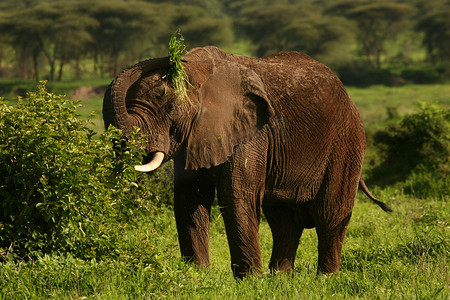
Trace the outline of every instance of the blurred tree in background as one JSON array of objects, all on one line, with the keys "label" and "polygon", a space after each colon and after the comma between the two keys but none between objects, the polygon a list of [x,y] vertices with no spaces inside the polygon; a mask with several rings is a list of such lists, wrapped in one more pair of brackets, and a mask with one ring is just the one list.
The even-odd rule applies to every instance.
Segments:
[{"label": "blurred tree in background", "polygon": [[356,23],[356,28],[357,42],[360,49],[361,53],[366,59],[369,64],[376,68],[381,68],[381,56],[386,50],[385,45],[388,39],[394,39],[400,32],[404,31],[409,17],[413,15],[415,11],[413,6],[406,4],[401,4],[382,1],[369,1],[361,0],[357,1],[351,0],[344,0],[333,5],[326,11],[330,14],[344,16]]},{"label": "blurred tree in background", "polygon": [[[46,69],[48,74],[44,76],[50,80],[61,80],[63,76],[63,68],[69,62],[74,64],[76,78],[81,77],[83,72],[80,62],[81,59],[92,59],[93,73],[99,76],[115,76],[121,68],[127,65],[132,61],[165,54],[168,37],[178,28],[182,28],[189,47],[211,44],[225,45],[233,41],[232,23],[228,18],[211,14],[200,6],[136,1],[109,0],[53,1],[26,1],[28,5],[14,5],[12,1],[6,0],[0,7],[7,12],[0,21],[0,40],[13,49],[18,75],[21,79],[40,78],[39,70],[43,69],[43,58],[48,62]],[[204,7],[210,7],[207,1],[203,1]]]},{"label": "blurred tree in background", "polygon": [[438,63],[440,61],[450,61],[450,1],[440,0],[428,1],[420,2],[420,7],[422,12],[419,18],[416,27],[416,29],[424,33],[423,44],[425,46],[429,60],[434,64]]},{"label": "blurred tree in background", "polygon": [[258,45],[256,55],[261,56],[283,50],[294,50],[306,52],[312,55],[319,55],[331,50],[329,46],[334,44],[343,43],[348,36],[345,24],[345,20],[340,20],[336,17],[326,18],[311,5],[307,4],[289,4],[287,0],[286,3],[260,1],[255,5],[254,1],[249,1],[251,2],[249,6],[242,5],[238,13],[237,25],[242,31],[243,35],[251,40],[254,44]]},{"label": "blurred tree in background", "polygon": [[[113,77],[124,67],[141,59],[166,55],[168,37],[180,27],[188,48],[209,45],[215,45],[239,54],[259,56],[282,50],[302,51],[327,64],[343,75],[347,70],[356,70],[356,78],[360,77],[362,71],[373,70],[413,66],[419,64],[431,64],[442,69],[441,74],[445,74],[450,60],[450,3],[446,0],[416,0],[412,1],[396,0],[392,1],[382,0],[216,0],[142,0],[138,1],[114,0],[3,0],[0,4],[0,55],[1,76],[40,79],[61,80],[66,77],[72,78]],[[384,72],[384,76],[389,78],[390,72]],[[400,41],[404,41],[402,46],[396,46]]]}]

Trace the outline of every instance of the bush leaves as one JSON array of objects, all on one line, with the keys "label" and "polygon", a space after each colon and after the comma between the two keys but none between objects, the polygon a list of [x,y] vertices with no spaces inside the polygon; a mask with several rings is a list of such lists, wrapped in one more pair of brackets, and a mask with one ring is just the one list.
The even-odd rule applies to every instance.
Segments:
[{"label": "bush leaves", "polygon": [[134,132],[134,139],[127,143],[127,148],[118,155],[113,147],[113,140],[120,140],[122,135],[119,130],[111,128],[96,138],[89,126],[89,122],[78,118],[76,111],[78,103],[47,92],[45,82],[41,82],[36,93],[30,94],[15,106],[9,106],[4,103],[0,104],[0,176],[4,179],[0,184],[0,251],[23,257],[28,256],[33,257],[52,252],[68,252],[80,258],[96,258],[112,254],[122,224],[127,224],[132,216],[140,211],[145,211],[145,203],[140,196],[145,196],[137,182],[136,174],[131,166],[141,159],[141,140],[138,132]]}]

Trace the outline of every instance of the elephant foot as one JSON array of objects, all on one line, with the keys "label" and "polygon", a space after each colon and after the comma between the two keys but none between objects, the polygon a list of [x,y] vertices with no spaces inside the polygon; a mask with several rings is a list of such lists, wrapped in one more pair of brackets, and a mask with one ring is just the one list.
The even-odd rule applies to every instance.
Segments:
[{"label": "elephant foot", "polygon": [[272,275],[285,274],[289,275],[293,278],[294,268],[294,263],[293,259],[292,259],[285,258],[278,261],[271,261],[269,265],[269,268]]},{"label": "elephant foot", "polygon": [[231,268],[235,279],[243,279],[244,277],[251,276],[257,276],[263,274],[263,271],[261,266],[253,266],[251,267],[247,266],[241,267],[243,266],[234,265],[232,264]]}]

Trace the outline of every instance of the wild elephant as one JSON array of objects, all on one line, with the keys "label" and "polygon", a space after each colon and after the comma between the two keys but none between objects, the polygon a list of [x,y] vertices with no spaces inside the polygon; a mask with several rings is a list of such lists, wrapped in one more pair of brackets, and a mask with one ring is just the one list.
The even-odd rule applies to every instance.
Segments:
[{"label": "wild elephant", "polygon": [[135,125],[147,136],[146,161],[136,170],[148,172],[156,169],[167,160],[174,159],[174,208],[182,256],[199,265],[209,266],[209,227],[211,206],[216,192],[223,216],[231,255],[231,263],[234,276],[239,278],[252,271],[258,272],[262,269],[258,231],[262,209],[273,233],[273,250],[269,266],[271,270],[292,271],[297,248],[304,228],[315,228],[318,236],[318,273],[332,273],[339,269],[343,239],[352,213],[358,186],[384,210],[389,211],[389,207],[372,196],[365,185],[361,173],[366,144],[364,130],[360,115],[341,82],[330,69],[306,55],[298,52],[282,52],[261,58],[252,58],[229,54],[216,47],[195,48],[182,57],[190,84],[186,98],[183,102],[175,96],[172,84],[167,75],[171,63],[168,57],[152,59],[140,62],[119,74],[105,93],[103,111],[105,126],[113,125],[123,130],[125,136]]}]

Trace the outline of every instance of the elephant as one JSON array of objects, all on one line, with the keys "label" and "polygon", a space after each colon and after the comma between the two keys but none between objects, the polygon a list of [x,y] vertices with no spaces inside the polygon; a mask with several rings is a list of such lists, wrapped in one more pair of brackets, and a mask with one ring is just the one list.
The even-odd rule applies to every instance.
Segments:
[{"label": "elephant", "polygon": [[192,49],[181,58],[189,82],[186,100],[176,96],[168,72],[173,64],[168,56],[142,61],[123,71],[114,79],[106,90],[103,102],[103,119],[106,127],[112,125],[122,130],[125,139],[131,139],[130,131],[137,126],[146,137],[145,156],[142,165],[135,166],[137,171],[151,172],[170,159],[174,160],[174,210],[181,256],[199,267],[209,267],[209,234],[211,206],[216,196],[223,217],[231,258],[231,268],[235,279],[263,272],[258,234],[262,210],[273,234],[273,246],[269,266],[271,272],[293,272],[295,256],[303,229],[315,228],[318,238],[318,273],[333,273],[339,270],[343,240],[352,212],[358,187],[386,212],[391,210],[386,204],[376,199],[369,191],[362,177],[362,167],[366,144],[363,123],[355,106],[338,77],[327,67],[303,53],[286,51],[259,58],[253,58],[228,53],[213,46]]}]

